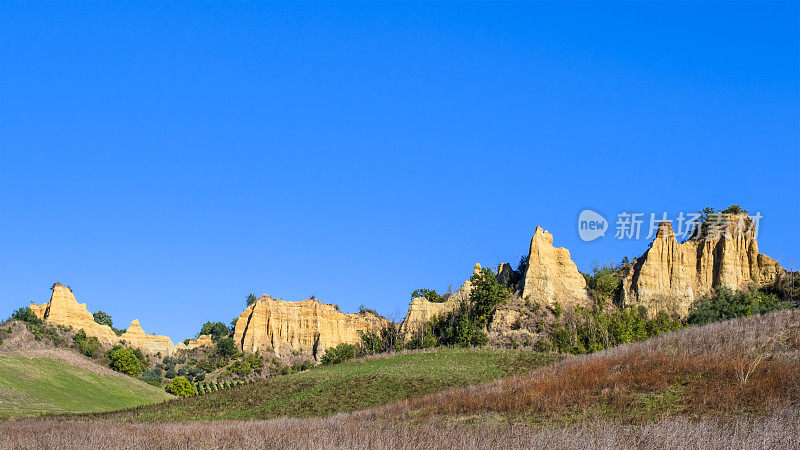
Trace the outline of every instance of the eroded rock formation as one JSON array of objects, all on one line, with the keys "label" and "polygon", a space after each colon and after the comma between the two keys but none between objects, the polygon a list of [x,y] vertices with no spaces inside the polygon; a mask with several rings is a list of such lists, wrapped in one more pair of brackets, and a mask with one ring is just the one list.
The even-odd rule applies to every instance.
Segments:
[{"label": "eroded rock formation", "polygon": [[[468,279],[456,292],[449,296],[445,302],[431,302],[423,297],[419,297],[412,299],[406,316],[400,326],[399,332],[407,339],[411,337],[413,333],[421,329],[426,322],[435,316],[440,316],[458,308],[462,301],[468,300],[469,296],[472,291],[472,283]],[[480,274],[482,269],[479,263],[476,263],[472,274]]]},{"label": "eroded rock formation", "polygon": [[565,248],[554,248],[552,234],[537,226],[532,238],[524,276],[522,280],[522,298],[545,305],[553,305],[557,302],[564,307],[579,305],[588,306],[590,302],[586,288],[585,279],[571,259],[569,251]]},{"label": "eroded rock formation", "polygon": [[685,315],[692,302],[711,291],[714,287],[725,286],[735,290],[745,290],[753,286],[760,287],[774,282],[786,272],[775,260],[759,253],[755,234],[751,218],[745,213],[724,215],[721,220],[722,225],[716,231],[699,238],[691,239],[683,243],[678,243],[670,222],[661,223],[656,237],[647,251],[631,265],[623,278],[620,299],[623,304],[642,305],[653,311],[663,311]]},{"label": "eroded rock formation", "polygon": [[247,307],[237,320],[234,333],[234,340],[243,352],[267,351],[272,350],[280,354],[287,351],[298,351],[310,354],[319,359],[326,349],[342,343],[360,343],[359,331],[379,331],[389,321],[371,313],[344,314],[334,305],[322,303],[313,298],[295,302],[284,301],[264,295],[251,305]]},{"label": "eroded rock formation", "polygon": [[165,336],[147,334],[141,327],[138,320],[133,320],[126,331],[121,335],[119,339],[123,340],[132,347],[136,347],[154,354],[159,353],[165,356],[171,355],[174,349],[174,345],[169,337]]},{"label": "eroded rock formation", "polygon": [[42,305],[38,305],[31,303],[30,308],[39,318],[52,325],[59,325],[71,327],[76,330],[83,329],[87,336],[96,337],[103,345],[116,345],[123,339],[131,346],[153,353],[160,352],[165,355],[172,354],[172,342],[165,336],[146,335],[139,325],[138,320],[133,321],[130,328],[121,336],[117,336],[111,327],[95,322],[92,314],[88,310],[85,303],[79,304],[70,289],[57,282],[53,287],[50,301]]},{"label": "eroded rock formation", "polygon": [[214,342],[211,335],[200,335],[195,339],[187,339],[186,343],[182,342],[175,344],[175,350],[189,350],[200,347],[214,347]]},{"label": "eroded rock formation", "polygon": [[52,325],[69,326],[76,330],[83,329],[88,336],[94,336],[102,343],[107,345],[116,344],[120,339],[109,326],[100,324],[95,321],[92,314],[88,310],[85,303],[79,304],[70,289],[59,283],[53,285],[50,301],[42,305],[36,305],[31,302],[30,308],[39,318]]}]

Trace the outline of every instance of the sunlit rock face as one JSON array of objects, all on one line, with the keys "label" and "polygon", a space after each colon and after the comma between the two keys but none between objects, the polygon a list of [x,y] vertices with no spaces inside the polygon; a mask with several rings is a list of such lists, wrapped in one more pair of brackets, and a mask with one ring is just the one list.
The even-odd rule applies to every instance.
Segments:
[{"label": "sunlit rock face", "polygon": [[760,287],[774,282],[785,273],[777,261],[759,253],[752,220],[746,213],[722,215],[722,224],[717,231],[679,244],[669,222],[661,222],[656,236],[649,249],[629,267],[623,278],[619,301],[625,305],[643,305],[650,311],[662,311],[685,315],[691,303],[712,291],[713,287],[724,286],[736,290],[746,290],[752,287]]},{"label": "sunlit rock face", "polygon": [[562,306],[567,307],[579,305],[588,306],[590,302],[587,292],[585,279],[571,259],[569,251],[565,248],[554,248],[552,234],[537,226],[531,241],[527,264],[522,282],[522,298],[545,305],[553,305],[557,302]]},{"label": "sunlit rock face", "polygon": [[173,344],[167,336],[147,335],[139,325],[138,319],[133,321],[130,328],[121,336],[117,336],[111,327],[97,323],[87,308],[85,303],[79,304],[70,289],[57,282],[53,287],[50,301],[42,305],[31,304],[30,308],[39,318],[52,325],[60,325],[70,327],[75,330],[83,329],[87,336],[96,337],[103,345],[115,345],[124,340],[127,345],[152,353],[171,354],[173,350]]},{"label": "sunlit rock face", "polygon": [[289,351],[298,351],[312,355],[316,358],[321,357],[325,349],[344,343],[354,344],[360,342],[360,332],[379,332],[384,325],[388,324],[388,320],[371,313],[359,313],[349,314],[343,313],[334,305],[322,303],[313,298],[295,302],[284,301],[264,295],[251,305],[247,307],[237,320],[234,332],[234,340],[243,352],[274,351],[280,354]]}]

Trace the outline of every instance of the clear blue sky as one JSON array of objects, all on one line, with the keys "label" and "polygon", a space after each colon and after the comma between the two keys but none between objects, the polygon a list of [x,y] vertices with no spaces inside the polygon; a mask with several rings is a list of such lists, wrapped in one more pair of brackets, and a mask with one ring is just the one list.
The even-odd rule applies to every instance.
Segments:
[{"label": "clear blue sky", "polygon": [[31,300],[45,301],[54,280],[71,285],[80,301],[110,313],[119,327],[138,317],[146,330],[181,339],[194,335],[203,322],[237,317],[249,292],[296,301],[313,295],[353,312],[361,303],[403,317],[411,291],[422,286],[442,290],[466,280],[476,260],[485,265],[519,261],[537,224],[553,232],[556,245],[568,247],[580,269],[641,254],[648,241],[619,241],[608,236],[587,244],[578,239],[576,220],[581,209],[592,208],[614,221],[618,211],[673,212],[737,204],[763,214],[759,248],[788,267],[800,265],[800,199],[798,3],[645,3],[493,4],[55,3],[1,2],[0,7],[0,317]]}]

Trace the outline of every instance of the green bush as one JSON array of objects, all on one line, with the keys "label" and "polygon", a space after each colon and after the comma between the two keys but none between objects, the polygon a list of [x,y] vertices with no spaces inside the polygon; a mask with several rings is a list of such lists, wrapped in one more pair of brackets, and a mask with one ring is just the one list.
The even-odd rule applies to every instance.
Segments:
[{"label": "green bush", "polygon": [[224,323],[220,322],[206,322],[202,327],[199,334],[202,335],[211,335],[212,340],[216,341],[227,336],[230,332],[230,330]]},{"label": "green bush", "polygon": [[184,397],[190,397],[198,394],[194,387],[186,378],[182,377],[175,377],[165,388],[166,392],[177,396]]},{"label": "green bush", "polygon": [[437,303],[441,303],[446,301],[446,297],[438,294],[436,290],[424,289],[418,289],[412,292],[411,299],[422,297],[430,302]]},{"label": "green bush", "polygon": [[99,324],[108,326],[113,328],[113,322],[111,316],[106,313],[102,311],[98,311],[93,314],[94,321]]},{"label": "green bush", "polygon": [[226,337],[218,340],[216,344],[216,353],[223,357],[229,357],[234,355],[237,353],[237,349],[234,340]]},{"label": "green bush", "polygon": [[27,324],[42,325],[43,321],[28,307],[18,309],[12,313],[11,319],[18,320]]},{"label": "green bush", "polygon": [[130,375],[131,376],[138,377],[143,371],[145,366],[133,350],[118,345],[114,347],[107,352],[107,356],[110,362],[109,365],[113,370]]},{"label": "green bush", "polygon": [[703,324],[740,317],[755,315],[777,310],[791,308],[792,302],[779,300],[777,296],[757,290],[742,292],[735,292],[726,287],[719,287],[711,294],[703,297],[691,305],[687,320],[688,324]]},{"label": "green bush", "polygon": [[160,386],[162,382],[162,372],[161,368],[155,368],[144,371],[141,376],[142,381],[155,386]]},{"label": "green bush", "polygon": [[82,328],[74,335],[73,340],[75,347],[83,354],[91,358],[100,354],[101,349],[101,345],[99,341],[96,337],[87,337],[84,330]]},{"label": "green bush", "polygon": [[330,365],[337,364],[362,355],[363,351],[360,346],[356,345],[343,343],[327,349],[321,359],[321,363],[324,365]]}]

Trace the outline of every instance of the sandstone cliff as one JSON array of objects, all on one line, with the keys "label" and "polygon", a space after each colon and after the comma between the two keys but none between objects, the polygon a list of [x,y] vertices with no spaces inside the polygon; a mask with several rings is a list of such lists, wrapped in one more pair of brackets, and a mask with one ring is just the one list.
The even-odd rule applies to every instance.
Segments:
[{"label": "sandstone cliff", "polygon": [[174,349],[174,345],[169,337],[156,335],[146,334],[140,325],[138,320],[133,320],[126,331],[121,335],[119,339],[123,340],[132,347],[136,347],[154,354],[159,353],[165,356],[171,355]]},{"label": "sandstone cliff", "polygon": [[39,318],[52,325],[71,326],[74,330],[83,329],[88,336],[94,336],[103,344],[110,345],[118,343],[120,339],[109,326],[98,324],[88,310],[85,303],[79,304],[70,289],[57,282],[53,287],[50,301],[42,305],[36,305],[31,302],[30,308]]},{"label": "sandstone cliff", "polygon": [[[407,339],[411,337],[413,333],[421,329],[424,324],[434,316],[440,316],[458,308],[462,301],[468,300],[472,290],[472,284],[468,279],[456,292],[449,296],[445,302],[438,303],[429,301],[423,297],[419,297],[412,299],[406,316],[402,322],[399,329],[400,333]],[[481,273],[481,267],[479,263],[476,263],[472,275]]]},{"label": "sandstone cliff", "polygon": [[265,295],[247,307],[237,320],[234,332],[234,340],[243,352],[266,351],[270,348],[279,354],[288,351],[298,351],[310,354],[319,359],[326,349],[342,343],[360,343],[359,331],[379,331],[389,321],[370,313],[344,314],[335,305],[325,304],[313,299],[294,302],[288,302]]},{"label": "sandstone cliff", "polygon": [[763,286],[774,282],[785,272],[775,260],[759,253],[751,218],[745,213],[724,215],[720,232],[678,243],[670,223],[661,223],[656,237],[647,251],[630,266],[623,278],[619,300],[624,304],[645,306],[651,311],[663,311],[685,315],[692,302],[711,291],[714,287],[725,286],[735,290],[745,290],[753,286]]},{"label": "sandstone cliff", "polygon": [[578,270],[576,265],[571,259],[569,251],[565,248],[554,248],[552,234],[537,226],[531,241],[525,272],[522,281],[522,298],[545,305],[552,305],[557,301],[564,307],[570,307],[576,305],[586,306],[590,305],[584,277]]},{"label": "sandstone cliff", "polygon": [[160,351],[164,356],[172,353],[172,343],[166,336],[146,335],[136,320],[131,323],[131,328],[121,336],[117,336],[115,332],[109,326],[96,323],[92,314],[88,310],[85,303],[79,304],[70,289],[57,282],[53,287],[50,301],[42,305],[31,304],[30,308],[39,318],[52,325],[69,326],[76,330],[83,329],[87,336],[94,336],[104,345],[117,345],[121,340],[125,340],[130,346],[154,353]]}]

